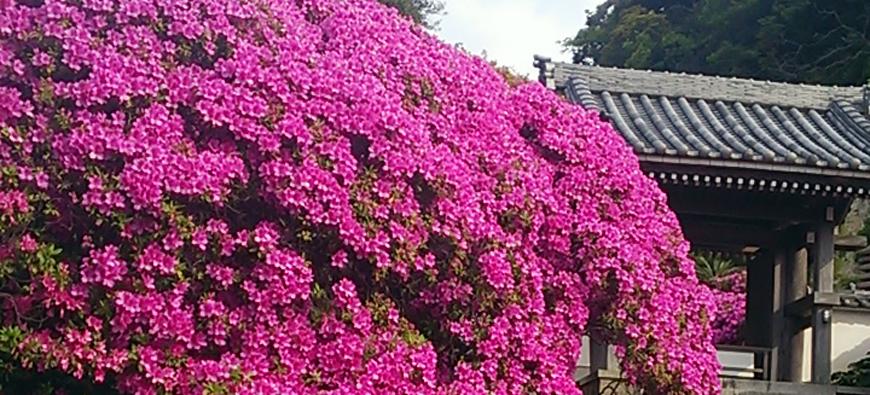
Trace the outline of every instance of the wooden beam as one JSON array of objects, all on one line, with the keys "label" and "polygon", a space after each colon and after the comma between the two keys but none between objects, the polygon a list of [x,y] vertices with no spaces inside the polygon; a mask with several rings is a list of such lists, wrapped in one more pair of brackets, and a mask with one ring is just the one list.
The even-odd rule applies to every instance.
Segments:
[{"label": "wooden beam", "polygon": [[716,247],[712,249],[723,249],[738,252],[748,245],[763,246],[769,246],[775,244],[778,240],[778,236],[771,225],[744,223],[732,223],[722,222],[715,219],[705,218],[689,215],[678,215],[684,235],[694,246],[703,247]]},{"label": "wooden beam", "polygon": [[809,318],[812,313],[812,309],[819,306],[826,307],[834,307],[840,305],[840,295],[835,292],[814,292],[794,301],[790,302],[784,306],[786,315],[792,317],[800,317]]},{"label": "wooden beam", "polygon": [[840,235],[834,237],[835,249],[836,251],[853,252],[858,251],[867,247],[868,243],[866,236],[851,235],[853,236],[838,236]]},{"label": "wooden beam", "polygon": [[728,191],[676,186],[664,186],[663,190],[668,194],[668,206],[678,214],[716,216],[724,218],[789,223],[809,223],[818,221],[819,217],[818,212],[823,208],[829,206],[836,207],[839,212],[847,200],[840,198],[754,192],[750,191]]}]

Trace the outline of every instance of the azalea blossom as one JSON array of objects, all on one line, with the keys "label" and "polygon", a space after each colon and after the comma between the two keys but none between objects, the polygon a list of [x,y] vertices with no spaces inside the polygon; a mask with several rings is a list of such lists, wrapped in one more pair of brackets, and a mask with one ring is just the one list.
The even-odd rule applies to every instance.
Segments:
[{"label": "azalea blossom", "polygon": [[654,393],[713,394],[720,390],[711,323],[716,318],[712,292],[698,282],[678,222],[655,183],[644,175],[630,149],[598,113],[571,105],[535,82],[508,84],[488,63],[441,42],[388,7],[366,0],[76,0],[0,2],[0,239],[14,244],[24,234],[23,252],[38,248],[51,256],[36,263],[13,244],[3,247],[4,264],[13,265],[29,285],[4,290],[30,309],[3,312],[4,325],[20,325],[19,364],[26,369],[56,369],[83,380],[113,383],[122,393],[343,394],[510,394],[525,393],[580,394],[573,377],[583,335],[593,332],[616,346],[627,380]]}]

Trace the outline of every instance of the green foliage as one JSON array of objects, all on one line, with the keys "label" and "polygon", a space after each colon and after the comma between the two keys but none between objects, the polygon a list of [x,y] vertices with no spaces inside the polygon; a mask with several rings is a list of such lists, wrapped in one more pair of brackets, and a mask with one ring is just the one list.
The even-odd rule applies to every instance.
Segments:
[{"label": "green foliage", "polygon": [[832,376],[833,383],[838,385],[858,387],[870,387],[870,355],[856,362],[850,364],[847,371],[834,373]]},{"label": "green foliage", "polygon": [[742,262],[730,256],[724,254],[708,251],[695,251],[691,254],[696,264],[696,273],[700,281],[708,284],[713,283],[716,279],[720,279],[741,270],[743,265]]},{"label": "green foliage", "polygon": [[79,380],[71,376],[52,369],[41,371],[25,368],[16,360],[15,356],[21,354],[27,355],[37,352],[21,346],[27,334],[18,326],[2,326],[0,330],[0,394],[23,394],[46,395],[55,394],[57,389],[62,389],[71,394],[97,394],[113,395],[118,393],[107,383],[97,385],[90,382]]},{"label": "green foliage", "polygon": [[17,363],[13,362],[13,357],[19,345],[24,338],[24,332],[18,326],[5,326],[0,329],[0,383],[8,381],[8,377],[15,374],[17,367]]},{"label": "green foliage", "polygon": [[588,16],[587,25],[573,38],[565,41],[566,46],[573,51],[575,62],[589,62],[600,65],[737,76],[770,80],[859,85],[865,83],[870,75],[870,18],[870,2],[861,0],[607,0]]},{"label": "green foliage", "polygon": [[834,271],[835,289],[840,290],[848,290],[850,287],[850,283],[857,283],[859,280],[855,265],[855,258],[854,253],[846,253],[837,251],[834,257]]},{"label": "green foliage", "polygon": [[[858,235],[867,237],[869,241],[870,239],[870,217],[867,217],[864,222],[863,227],[859,232],[858,230]],[[870,83],[870,81],[867,82]]]},{"label": "green foliage", "polygon": [[438,0],[378,0],[383,4],[395,8],[401,13],[411,18],[417,23],[430,28],[434,27],[438,24],[432,18],[442,12],[444,8],[443,2]]},{"label": "green foliage", "polygon": [[0,387],[0,394],[13,394],[50,395],[61,393],[57,390],[63,390],[67,394],[76,395],[80,394],[95,395],[118,395],[118,391],[112,388],[113,383],[109,384],[105,383],[97,385],[93,384],[93,380],[80,380],[55,370],[40,372],[30,369],[23,369],[19,368],[14,371],[14,375],[5,377],[6,381]]}]

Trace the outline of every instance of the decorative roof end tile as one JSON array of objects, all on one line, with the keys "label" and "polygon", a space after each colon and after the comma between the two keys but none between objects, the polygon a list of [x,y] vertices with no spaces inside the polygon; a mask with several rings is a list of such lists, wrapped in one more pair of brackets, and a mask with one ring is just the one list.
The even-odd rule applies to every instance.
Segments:
[{"label": "decorative roof end tile", "polygon": [[551,58],[540,55],[534,55],[534,60],[533,64],[539,71],[539,75],[538,80],[549,89],[553,90],[556,89],[555,70],[555,66]]}]

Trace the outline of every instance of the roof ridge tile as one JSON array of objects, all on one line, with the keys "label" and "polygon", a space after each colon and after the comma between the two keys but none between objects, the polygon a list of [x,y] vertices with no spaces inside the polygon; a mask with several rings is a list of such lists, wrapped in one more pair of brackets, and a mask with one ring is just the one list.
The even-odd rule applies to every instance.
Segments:
[{"label": "roof ridge tile", "polygon": [[593,66],[554,62],[547,66],[552,69],[551,88],[564,88],[571,79],[582,79],[590,91],[595,92],[607,89],[612,92],[698,99],[718,100],[729,102],[755,103],[809,109],[826,110],[832,100],[845,100],[851,102],[861,102],[864,88],[857,86],[830,86],[813,84],[793,83],[745,78],[641,69]]}]

